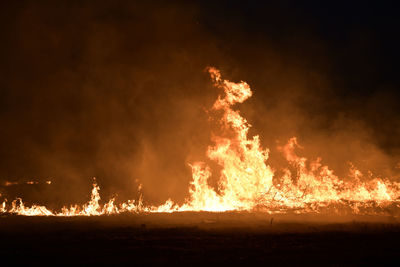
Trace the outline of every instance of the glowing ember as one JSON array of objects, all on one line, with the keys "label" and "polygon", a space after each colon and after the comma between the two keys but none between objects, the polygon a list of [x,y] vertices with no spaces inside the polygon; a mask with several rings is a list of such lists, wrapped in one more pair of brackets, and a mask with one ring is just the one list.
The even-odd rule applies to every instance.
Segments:
[{"label": "glowing ember", "polygon": [[34,205],[26,208],[21,199],[14,200],[8,208],[6,201],[1,205],[0,212],[14,213],[19,215],[86,216],[112,214],[127,212],[221,211],[237,210],[275,212],[349,212],[359,214],[374,214],[381,213],[390,208],[399,208],[400,192],[400,184],[376,177],[365,182],[361,181],[362,173],[353,166],[349,171],[349,180],[339,179],[329,167],[321,165],[321,158],[311,162],[295,153],[295,148],[299,146],[295,137],[291,138],[285,146],[279,148],[296,173],[292,173],[289,169],[284,169],[282,177],[276,177],[271,167],[267,163],[269,150],[261,148],[259,136],[248,137],[250,125],[233,106],[244,101],[253,95],[248,83],[243,82],[235,83],[222,79],[219,71],[213,67],[208,69],[216,87],[223,89],[224,95],[218,98],[211,109],[217,114],[222,114],[220,119],[221,127],[219,133],[214,133],[212,140],[213,144],[208,148],[207,156],[222,167],[217,190],[208,185],[208,180],[211,175],[211,168],[202,162],[191,163],[192,173],[192,181],[189,190],[190,195],[183,205],[176,204],[170,199],[160,206],[145,206],[141,195],[138,201],[130,200],[117,206],[114,199],[109,200],[106,204],[100,205],[99,187],[94,183],[90,201],[82,206],[63,207],[60,213],[52,211],[43,206]]},{"label": "glowing ember", "polygon": [[[7,181],[3,183],[3,186],[8,186],[6,187],[10,186],[26,184],[29,185],[36,185],[41,183],[38,181],[33,181],[19,182],[15,182]],[[51,181],[47,181],[44,183],[48,184],[51,184]]]}]

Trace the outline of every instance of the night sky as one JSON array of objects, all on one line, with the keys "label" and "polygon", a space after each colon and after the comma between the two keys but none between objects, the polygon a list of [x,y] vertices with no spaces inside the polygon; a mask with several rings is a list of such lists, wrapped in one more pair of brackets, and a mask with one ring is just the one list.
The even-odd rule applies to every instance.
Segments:
[{"label": "night sky", "polygon": [[210,108],[220,92],[213,87],[204,69],[208,66],[218,67],[226,79],[248,82],[254,91],[254,96],[239,107],[252,126],[251,134],[260,134],[263,145],[271,149],[271,164],[279,171],[281,160],[275,146],[285,143],[291,136],[297,136],[304,149],[299,152],[313,159],[319,156],[339,175],[345,173],[351,162],[363,170],[371,170],[378,175],[399,181],[400,131],[400,80],[399,76],[400,18],[395,2],[381,1],[372,3],[339,1],[252,1],[232,1],[96,1],[3,1],[0,5],[0,141],[0,183],[7,181],[52,181],[52,185],[0,186],[0,193],[10,199],[19,196],[35,202],[60,204],[86,201],[90,192],[92,177],[96,177],[105,197],[117,194],[121,199],[136,198],[138,183],[143,184],[143,194],[150,203],[161,203],[170,197],[180,202],[187,196],[191,173],[187,163],[204,160],[212,129],[206,110]]}]

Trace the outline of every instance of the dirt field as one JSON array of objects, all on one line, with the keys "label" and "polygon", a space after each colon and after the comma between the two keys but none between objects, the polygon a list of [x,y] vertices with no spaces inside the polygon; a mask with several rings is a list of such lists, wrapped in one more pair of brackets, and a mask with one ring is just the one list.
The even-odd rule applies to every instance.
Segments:
[{"label": "dirt field", "polygon": [[177,213],[175,214],[150,214],[95,217],[78,217],[70,218],[3,216],[0,220],[1,247],[0,252],[1,262],[9,264],[35,264],[48,265],[71,264],[110,264],[131,265],[147,263],[177,263],[195,265],[206,263],[218,263],[229,262],[238,264],[259,263],[286,265],[366,265],[399,264],[399,256],[400,224],[394,218],[378,217],[346,217],[336,218],[324,216],[302,216],[286,215],[274,216],[263,214],[235,213]]}]

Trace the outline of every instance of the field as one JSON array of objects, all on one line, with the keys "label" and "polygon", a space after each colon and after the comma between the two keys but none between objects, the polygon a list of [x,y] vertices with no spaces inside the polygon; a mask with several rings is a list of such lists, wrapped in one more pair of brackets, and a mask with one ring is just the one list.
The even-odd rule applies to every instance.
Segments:
[{"label": "field", "polygon": [[171,263],[196,265],[206,263],[222,264],[228,262],[237,264],[260,263],[286,265],[360,265],[398,263],[398,246],[400,238],[400,225],[394,218],[378,217],[344,217],[336,218],[324,216],[272,215],[258,213],[177,213],[173,214],[149,214],[90,217],[26,217],[6,215],[0,218],[1,247],[0,252],[1,262],[9,264],[35,264],[48,265],[71,264],[108,264],[131,265],[147,263]]}]

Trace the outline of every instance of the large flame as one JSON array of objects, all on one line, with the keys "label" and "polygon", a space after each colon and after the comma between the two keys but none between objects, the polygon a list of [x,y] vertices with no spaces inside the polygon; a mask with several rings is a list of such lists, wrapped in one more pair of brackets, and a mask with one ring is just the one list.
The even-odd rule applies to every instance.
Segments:
[{"label": "large flame", "polygon": [[258,135],[249,137],[248,132],[251,125],[233,107],[252,96],[252,91],[246,82],[235,83],[222,79],[219,71],[213,67],[208,69],[215,86],[222,89],[224,94],[219,96],[212,108],[213,114],[219,115],[220,128],[213,136],[212,140],[213,144],[207,149],[207,157],[221,166],[222,170],[219,177],[218,190],[212,187],[207,183],[212,174],[211,168],[202,162],[196,162],[190,165],[192,169],[192,179],[189,191],[190,196],[181,206],[169,199],[163,205],[157,206],[144,205],[141,195],[138,201],[130,200],[121,204],[116,204],[114,199],[109,200],[106,204],[101,205],[98,185],[94,183],[90,201],[82,206],[63,207],[60,212],[52,211],[43,206],[34,205],[30,207],[26,207],[21,199],[14,200],[9,208],[5,200],[0,207],[0,212],[14,213],[21,215],[88,216],[94,215],[115,214],[126,212],[163,212],[186,211],[218,211],[242,210],[251,211],[258,210],[271,213],[276,212],[339,212],[343,211],[358,214],[376,214],[384,212],[391,208],[400,208],[400,184],[376,177],[367,181],[362,181],[363,174],[353,166],[349,170],[349,179],[341,179],[335,175],[333,171],[326,166],[322,165],[320,158],[311,162],[295,153],[295,149],[299,147],[296,137],[291,138],[284,146],[278,148],[296,173],[294,174],[288,169],[284,169],[282,177],[277,177],[267,163],[270,151],[261,147]]}]

